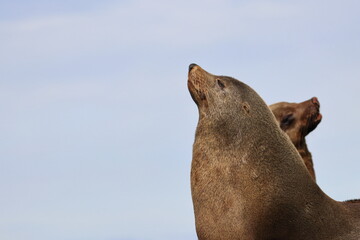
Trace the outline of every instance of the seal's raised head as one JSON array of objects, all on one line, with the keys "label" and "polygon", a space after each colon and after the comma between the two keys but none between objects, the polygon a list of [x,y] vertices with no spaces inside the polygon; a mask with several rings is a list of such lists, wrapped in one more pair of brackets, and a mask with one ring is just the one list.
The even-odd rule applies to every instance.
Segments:
[{"label": "seal's raised head", "polygon": [[296,103],[282,102],[276,103],[269,106],[273,112],[282,130],[286,132],[289,136],[293,143],[298,142],[297,140],[303,138],[316,128],[319,123],[321,122],[322,118],[320,111],[320,103],[316,96],[306,101],[300,103]]},{"label": "seal's raised head", "polygon": [[198,106],[201,114],[205,115],[214,114],[215,112],[219,112],[224,113],[231,109],[229,105],[241,105],[246,112],[249,112],[249,106],[243,101],[245,96],[249,94],[249,87],[243,83],[233,78],[225,76],[217,76],[209,73],[196,64],[191,64],[189,67],[188,83],[188,87],[191,95],[193,99]]},{"label": "seal's raised head", "polygon": [[[244,128],[244,124],[248,123],[247,119],[251,118],[251,122],[258,121],[263,121],[264,119],[273,118],[271,112],[263,100],[258,96],[256,92],[247,85],[231,77],[225,76],[219,76],[209,73],[196,64],[191,64],[189,67],[188,80],[188,87],[191,95],[199,110],[199,121],[209,123],[206,125],[214,127],[226,124],[226,127],[220,129],[222,132],[226,129],[235,133],[240,130],[239,125],[240,123]],[[259,113],[258,109],[263,109]]]}]

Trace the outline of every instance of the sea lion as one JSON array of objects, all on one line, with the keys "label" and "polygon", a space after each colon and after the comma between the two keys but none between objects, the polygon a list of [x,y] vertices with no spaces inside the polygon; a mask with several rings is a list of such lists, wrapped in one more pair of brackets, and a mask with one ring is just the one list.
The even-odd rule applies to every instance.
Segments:
[{"label": "sea lion", "polygon": [[281,129],[287,134],[299,153],[303,160],[311,176],[312,176],[315,181],[316,179],[313,163],[312,156],[307,146],[305,137],[316,128],[321,121],[322,120],[322,116],[320,112],[320,103],[316,97],[314,97],[306,101],[299,103],[281,102],[270,105],[269,107],[272,111]]},{"label": "sea lion", "polygon": [[212,75],[195,64],[190,64],[188,78],[188,88],[193,99],[198,107],[199,117],[193,148],[193,157],[191,167],[191,188],[197,236],[199,240],[289,240],[296,239],[327,240],[331,239],[344,240],[360,240],[360,217],[358,205],[338,202],[327,196],[312,179],[296,149],[284,132],[279,128],[272,112],[258,94],[247,85],[231,77]]}]

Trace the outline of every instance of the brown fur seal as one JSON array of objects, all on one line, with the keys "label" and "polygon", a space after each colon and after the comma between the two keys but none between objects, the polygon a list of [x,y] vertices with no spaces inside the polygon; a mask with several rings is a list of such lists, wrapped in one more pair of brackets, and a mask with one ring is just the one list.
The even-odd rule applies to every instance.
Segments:
[{"label": "brown fur seal", "polygon": [[301,156],[311,176],[316,180],[315,172],[314,170],[312,156],[307,146],[305,138],[310,132],[314,130],[321,121],[322,120],[322,116],[319,111],[320,107],[320,103],[316,97],[314,97],[306,101],[299,103],[295,103],[281,102],[273,104],[269,106],[273,113],[280,127],[289,137]]},{"label": "brown fur seal", "polygon": [[356,204],[347,204],[335,201],[324,194],[309,174],[300,156],[287,136],[282,132],[269,108],[256,92],[245,84],[233,78],[213,75],[194,64],[189,67],[188,85],[189,91],[199,110],[199,117],[193,149],[193,156],[191,172],[191,186],[197,235],[200,240],[326,240],[332,239],[343,240],[360,240],[360,213]]}]

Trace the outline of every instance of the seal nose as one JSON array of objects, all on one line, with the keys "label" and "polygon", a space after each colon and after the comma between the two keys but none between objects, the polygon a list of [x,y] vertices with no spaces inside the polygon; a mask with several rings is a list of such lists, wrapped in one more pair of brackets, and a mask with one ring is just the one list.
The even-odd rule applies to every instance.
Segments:
[{"label": "seal nose", "polygon": [[196,66],[198,65],[193,63],[189,65],[189,72]]},{"label": "seal nose", "polygon": [[319,107],[320,107],[320,104],[317,98],[318,97],[313,97],[311,100],[313,104],[314,104]]}]

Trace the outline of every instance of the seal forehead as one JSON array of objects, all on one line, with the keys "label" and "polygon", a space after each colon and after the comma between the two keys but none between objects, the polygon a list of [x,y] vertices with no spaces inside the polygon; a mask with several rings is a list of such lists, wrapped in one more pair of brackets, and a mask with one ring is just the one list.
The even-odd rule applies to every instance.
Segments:
[{"label": "seal forehead", "polygon": [[271,109],[288,108],[291,107],[291,103],[287,102],[280,102],[272,104],[269,106]]}]

